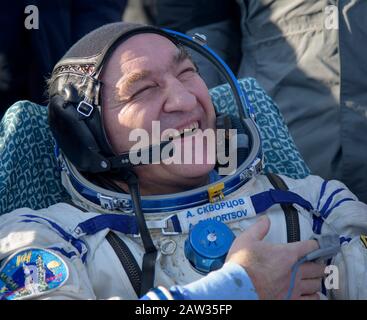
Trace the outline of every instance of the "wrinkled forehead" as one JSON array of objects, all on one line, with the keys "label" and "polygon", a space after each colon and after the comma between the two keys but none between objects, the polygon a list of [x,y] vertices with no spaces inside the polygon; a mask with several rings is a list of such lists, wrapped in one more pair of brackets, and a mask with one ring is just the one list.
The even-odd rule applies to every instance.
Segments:
[{"label": "wrinkled forehead", "polygon": [[[150,33],[145,34],[138,34],[122,42],[114,51],[109,58],[103,70],[101,79],[105,85],[112,85],[121,84],[122,79],[128,77],[135,81],[146,76],[151,75],[157,77],[169,70],[172,70],[187,58],[190,58],[186,50],[181,46],[174,43],[169,39],[161,35]],[[139,77],[134,77],[134,75],[139,75]]]},{"label": "wrinkled forehead", "polygon": [[157,34],[138,34],[121,43],[111,55],[107,62],[107,67],[110,65],[119,66],[120,70],[129,69],[133,66],[138,63],[141,65],[147,64],[147,66],[151,66],[151,64],[162,65],[169,62],[180,54],[180,50],[172,41],[165,37]]}]

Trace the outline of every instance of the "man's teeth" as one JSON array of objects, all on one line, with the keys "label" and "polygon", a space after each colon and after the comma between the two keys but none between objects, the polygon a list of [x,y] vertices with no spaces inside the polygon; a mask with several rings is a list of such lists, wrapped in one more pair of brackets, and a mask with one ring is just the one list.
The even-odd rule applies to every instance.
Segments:
[{"label": "man's teeth", "polygon": [[193,123],[186,128],[179,130],[180,135],[183,135],[181,134],[197,131],[195,130],[199,128],[198,122],[195,122]]},{"label": "man's teeth", "polygon": [[190,133],[195,133],[196,131],[199,127],[199,123],[196,121],[192,123],[189,126],[178,131],[178,134],[174,134],[174,133],[169,134],[169,139],[172,139],[182,137],[183,135],[187,135]]}]

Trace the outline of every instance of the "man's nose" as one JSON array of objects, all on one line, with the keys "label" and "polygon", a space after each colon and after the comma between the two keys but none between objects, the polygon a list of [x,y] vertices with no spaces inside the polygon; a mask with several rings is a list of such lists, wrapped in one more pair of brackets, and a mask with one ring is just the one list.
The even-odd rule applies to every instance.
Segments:
[{"label": "man's nose", "polygon": [[163,108],[165,112],[171,112],[180,111],[187,112],[191,111],[196,107],[197,103],[197,99],[195,95],[191,92],[178,80],[174,80],[171,85],[167,87],[167,97],[164,104]]}]

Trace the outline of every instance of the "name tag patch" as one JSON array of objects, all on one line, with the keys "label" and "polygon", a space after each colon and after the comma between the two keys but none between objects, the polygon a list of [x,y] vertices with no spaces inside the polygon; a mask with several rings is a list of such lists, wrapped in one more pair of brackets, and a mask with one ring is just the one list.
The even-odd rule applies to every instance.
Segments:
[{"label": "name tag patch", "polygon": [[213,220],[218,222],[229,223],[241,220],[247,218],[251,218],[256,216],[256,212],[252,204],[250,197],[238,197],[232,199],[224,200],[214,203],[210,203],[185,210],[176,213],[178,219],[183,233],[188,233],[192,227],[200,221]]},{"label": "name tag patch", "polygon": [[27,248],[15,253],[6,260],[0,270],[0,299],[5,300],[11,300],[35,297],[56,289],[60,287],[65,283],[69,276],[69,271],[67,266],[63,259],[56,254],[46,249],[34,248]]}]

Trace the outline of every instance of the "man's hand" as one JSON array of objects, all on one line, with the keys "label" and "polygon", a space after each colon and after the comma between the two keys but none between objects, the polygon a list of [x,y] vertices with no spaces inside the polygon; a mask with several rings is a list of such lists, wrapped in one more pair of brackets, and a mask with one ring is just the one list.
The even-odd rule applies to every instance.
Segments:
[{"label": "man's hand", "polygon": [[[294,263],[311,251],[318,249],[317,241],[311,240],[286,244],[273,244],[262,241],[268,232],[270,225],[270,220],[265,216],[252,226],[237,237],[232,245],[225,261],[237,263],[245,268],[253,283],[260,299],[285,299],[290,285],[291,269]],[[321,291],[321,280],[324,275],[324,265],[308,262],[300,266],[297,273],[292,299],[319,299],[317,292]]]}]

